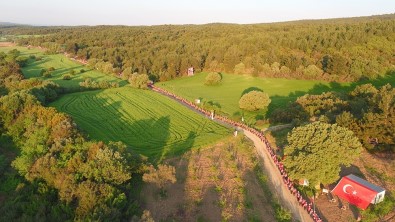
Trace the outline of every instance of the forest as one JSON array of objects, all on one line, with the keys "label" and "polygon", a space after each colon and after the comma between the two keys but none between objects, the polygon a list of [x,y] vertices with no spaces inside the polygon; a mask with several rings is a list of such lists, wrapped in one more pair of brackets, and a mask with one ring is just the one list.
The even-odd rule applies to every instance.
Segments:
[{"label": "forest", "polygon": [[[388,15],[354,18],[243,25],[216,23],[203,25],[117,26],[38,27],[9,25],[0,28],[0,37],[25,47],[26,51],[36,48],[48,56],[63,53],[62,58],[76,60],[86,65],[76,73],[75,68],[65,69],[62,81],[80,80],[76,89],[68,89],[49,79],[60,76],[61,69],[39,67],[40,77],[32,78],[22,73],[22,67],[38,63],[44,58],[22,53],[16,49],[0,53],[0,203],[0,221],[39,220],[64,221],[72,220],[119,221],[141,221],[139,215],[144,215],[142,204],[137,197],[143,188],[142,183],[152,180],[143,173],[150,170],[152,178],[160,178],[155,174],[166,173],[171,183],[175,182],[175,167],[165,167],[162,173],[149,163],[149,157],[136,154],[130,145],[119,142],[94,141],[72,117],[49,105],[56,100],[63,102],[59,97],[68,93],[113,88],[114,95],[122,95],[121,91],[131,90],[120,85],[118,81],[82,77],[86,72],[99,71],[106,77],[127,79],[133,88],[146,88],[149,81],[166,81],[187,75],[187,69],[192,66],[196,72],[209,72],[210,76],[199,83],[198,97],[203,86],[215,89],[222,84],[234,91],[229,82],[221,82],[223,76],[241,77],[252,79],[271,77],[288,79],[319,80],[327,81],[330,86],[340,86],[344,88],[326,87],[326,92],[302,91],[281,97],[294,96],[292,101],[285,101],[283,105],[273,107],[262,122],[274,125],[289,125],[301,127],[309,122],[321,122],[323,126],[340,127],[360,142],[369,154],[393,154],[395,150],[395,91],[393,82],[384,77],[395,76],[395,14]],[[228,157],[234,161],[234,169],[238,169],[238,159],[232,158],[233,145],[225,143],[218,147],[218,160],[222,149],[227,146]],[[200,162],[200,149],[186,154],[194,156],[195,163]],[[265,108],[277,96],[274,91],[272,98],[265,94]],[[370,84],[372,79],[389,81],[381,85]],[[383,206],[394,207],[394,201],[389,193],[388,204]],[[245,162],[254,167],[255,162],[246,158]],[[302,81],[298,80],[298,90],[302,90]],[[215,192],[227,194],[216,186]],[[260,180],[266,182],[267,178],[258,174]],[[145,107],[148,100],[140,103],[140,107]],[[82,111],[81,106],[76,106],[77,113]],[[354,82],[342,85],[334,82]],[[284,82],[280,87],[289,88]],[[240,195],[246,194],[240,187]],[[191,138],[195,138],[193,133],[189,132]],[[167,106],[177,111],[171,104]],[[164,185],[158,184],[161,191]],[[281,154],[290,154],[282,150]]]},{"label": "forest", "polygon": [[7,53],[0,52],[0,161],[1,193],[7,193],[6,201],[2,201],[0,211],[1,221],[29,220],[58,221],[73,220],[107,220],[114,219],[118,221],[135,215],[138,208],[135,204],[131,187],[132,175],[140,173],[144,166],[144,161],[122,142],[111,142],[107,144],[100,141],[90,141],[84,134],[80,132],[75,122],[66,114],[58,112],[55,108],[43,106],[58,97],[62,91],[61,87],[53,82],[30,79],[25,79],[21,72],[20,68],[28,62],[28,58],[21,56],[19,51],[13,50]]},{"label": "forest", "polygon": [[127,76],[135,72],[149,74],[151,79],[155,81],[163,81],[186,75],[187,67],[193,67],[197,71],[211,71],[253,75],[254,76],[321,80],[343,82],[357,81],[363,79],[373,79],[385,75],[394,68],[395,14],[355,18],[338,19],[243,25],[218,23],[203,25],[172,25],[129,27],[125,26],[43,27],[9,27],[0,29],[0,35],[35,35],[31,37],[13,39],[19,44],[24,45],[38,46],[48,49],[48,53],[65,52],[74,57],[88,62],[90,66],[108,74],[121,75]]}]

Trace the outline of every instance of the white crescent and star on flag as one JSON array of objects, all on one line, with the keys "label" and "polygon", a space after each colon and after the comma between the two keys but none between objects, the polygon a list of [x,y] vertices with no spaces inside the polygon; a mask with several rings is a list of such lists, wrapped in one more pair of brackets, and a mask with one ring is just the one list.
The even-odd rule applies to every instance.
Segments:
[{"label": "white crescent and star on flag", "polygon": [[[355,195],[357,194],[357,192],[353,186],[349,184],[347,184],[343,186],[343,192],[350,195],[350,194]],[[347,188],[350,187],[352,188],[352,192],[351,193],[347,191]]]}]

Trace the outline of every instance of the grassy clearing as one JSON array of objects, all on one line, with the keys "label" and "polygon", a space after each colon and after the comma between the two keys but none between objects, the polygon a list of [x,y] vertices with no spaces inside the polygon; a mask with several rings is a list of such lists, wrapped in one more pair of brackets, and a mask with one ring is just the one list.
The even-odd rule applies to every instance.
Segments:
[{"label": "grassy clearing", "polygon": [[[120,82],[120,85],[125,85],[127,81],[121,81],[113,76],[102,73],[94,70],[90,70],[85,66],[81,64],[71,60],[61,54],[50,55],[46,55],[41,51],[37,49],[30,49],[30,50],[25,47],[0,47],[0,52],[2,51],[6,52],[13,49],[17,49],[24,56],[28,56],[33,55],[37,57],[41,57],[42,59],[38,61],[31,59],[26,67],[21,68],[25,78],[36,78],[44,80],[44,79],[52,81],[62,86],[70,89],[75,88],[79,88],[79,82],[83,81],[86,78],[91,78],[92,80],[99,81],[105,80],[108,81],[115,81]],[[47,69],[51,67],[55,67],[55,71],[52,72],[52,77],[48,78],[41,77],[40,73],[42,69]],[[62,76],[65,74],[69,74],[71,70],[74,70],[76,74],[72,76],[72,80],[63,80]],[[80,69],[84,69],[86,72],[80,74]]]},{"label": "grassy clearing", "polygon": [[160,160],[165,157],[179,154],[193,147],[200,147],[211,143],[231,133],[228,129],[216,123],[161,95],[154,92],[134,89],[130,87],[119,88],[88,92],[67,94],[50,105],[61,111],[67,113],[72,116],[80,128],[86,131],[92,139],[107,141],[122,141],[130,146],[137,152],[156,160]]},{"label": "grassy clearing", "polygon": [[[191,101],[200,98],[203,103],[210,103],[226,115],[234,118],[240,120],[243,114],[248,123],[255,124],[257,120],[265,118],[266,114],[270,114],[273,110],[279,107],[283,107],[290,102],[295,101],[297,97],[303,96],[307,93],[312,94],[320,94],[327,91],[348,92],[358,85],[369,83],[379,87],[388,83],[395,86],[395,72],[394,72],[374,80],[369,80],[353,83],[340,83],[306,80],[299,80],[272,78],[261,78],[242,75],[238,75],[222,74],[222,81],[220,85],[212,86],[204,85],[205,79],[208,73],[201,73],[194,76],[181,78],[165,82],[157,83],[157,85],[177,94]],[[260,90],[268,93],[272,101],[267,110],[259,112],[242,112],[239,108],[238,101],[243,94],[252,90]]]},{"label": "grassy clearing", "polygon": [[[201,73],[191,77],[186,77],[166,82],[158,83],[157,85],[175,93],[189,100],[193,101],[194,99],[201,98],[203,102],[217,104],[221,111],[230,116],[236,116],[241,114],[243,112],[239,109],[238,102],[243,94],[252,90],[261,90],[269,94],[272,101],[268,110],[270,113],[275,108],[285,106],[288,102],[293,101],[299,96],[303,95],[306,93],[319,93],[333,89],[337,90],[341,90],[343,85],[323,82],[319,81],[299,80],[278,79],[270,78],[258,78],[242,75],[238,75],[222,74],[223,78],[221,84],[217,86],[208,86],[204,85],[205,78],[208,73]],[[256,113],[251,113],[245,112],[244,114],[247,118],[248,121],[252,122],[264,116],[266,112]]]}]

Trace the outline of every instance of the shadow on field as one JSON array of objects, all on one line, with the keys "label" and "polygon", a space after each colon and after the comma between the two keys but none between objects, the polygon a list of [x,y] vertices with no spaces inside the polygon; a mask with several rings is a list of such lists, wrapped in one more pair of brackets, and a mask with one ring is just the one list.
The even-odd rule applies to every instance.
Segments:
[{"label": "shadow on field", "polygon": [[156,161],[164,154],[170,138],[170,116],[163,116],[158,119],[150,119],[147,115],[146,119],[141,119],[141,112],[147,112],[143,107],[139,107],[137,103],[135,108],[134,106],[135,111],[127,112],[125,106],[123,105],[124,101],[109,97],[103,98],[98,94],[105,93],[104,89],[84,94],[84,98],[72,106],[67,106],[68,110],[62,111],[69,113],[73,118],[92,139],[101,140],[105,142],[114,141],[121,141],[127,145],[132,150],[136,153],[146,156],[152,161]]},{"label": "shadow on field", "polygon": [[193,146],[196,138],[197,136],[196,132],[190,131],[187,138],[185,140],[178,142],[177,142],[168,149],[164,149],[161,155],[161,159],[160,160],[164,159],[169,155],[180,155],[185,152],[189,151]]},{"label": "shadow on field", "polygon": [[316,84],[313,88],[307,91],[295,91],[288,94],[288,96],[277,96],[279,95],[269,96],[272,101],[269,105],[267,114],[270,118],[270,115],[275,109],[280,108],[284,108],[288,104],[294,102],[297,98],[306,94],[316,95],[324,93],[324,92],[333,91],[344,93],[349,92],[359,85],[368,84],[370,83],[376,87],[380,87],[384,85],[389,84],[395,87],[395,71],[389,71],[385,76],[377,78],[373,80],[365,80],[352,83],[346,86],[344,86],[336,82],[330,82],[328,86],[321,83]]},{"label": "shadow on field", "polygon": [[242,92],[242,93],[240,97],[241,97],[246,94],[252,91],[264,92],[263,91],[263,90],[257,87],[250,87],[246,89]]}]

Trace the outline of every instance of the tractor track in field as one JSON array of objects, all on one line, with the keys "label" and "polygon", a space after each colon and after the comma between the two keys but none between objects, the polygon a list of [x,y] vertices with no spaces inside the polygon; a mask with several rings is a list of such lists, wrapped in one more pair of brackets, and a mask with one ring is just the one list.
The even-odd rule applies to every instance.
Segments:
[{"label": "tractor track in field", "polygon": [[93,139],[103,140],[107,142],[112,141],[121,141],[130,146],[137,152],[149,156],[155,157],[162,156],[163,150],[169,155],[173,155],[182,151],[182,147],[186,145],[200,147],[210,143],[215,138],[220,138],[224,135],[230,134],[227,129],[220,125],[214,125],[208,120],[194,113],[187,112],[183,106],[174,106],[174,102],[170,102],[165,98],[160,100],[157,94],[149,91],[146,91],[139,96],[140,92],[131,90],[121,91],[114,89],[107,92],[87,92],[80,94],[73,94],[63,97],[62,101],[54,105],[60,111],[70,114],[75,120],[78,125]]}]

